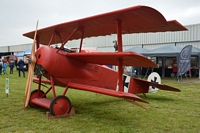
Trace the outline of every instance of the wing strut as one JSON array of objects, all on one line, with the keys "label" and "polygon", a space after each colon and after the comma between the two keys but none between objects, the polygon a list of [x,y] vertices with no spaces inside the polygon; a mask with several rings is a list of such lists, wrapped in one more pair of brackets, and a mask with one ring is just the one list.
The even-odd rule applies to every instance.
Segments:
[{"label": "wing strut", "polygon": [[[122,46],[122,37],[121,24],[121,20],[116,20],[117,36],[118,50],[118,52],[122,52],[123,51]],[[120,58],[118,61],[119,61],[118,66],[118,71],[119,85],[119,91],[120,91],[124,92],[123,83],[123,62]]]},{"label": "wing strut", "polygon": [[63,48],[64,48],[64,46],[68,41],[68,39],[69,41],[71,37],[79,30],[80,30],[81,27],[80,26],[75,29],[74,30],[68,37],[62,44],[58,51]]},{"label": "wing strut", "polygon": [[55,36],[55,32],[54,32],[51,37],[50,41],[49,41],[48,45],[49,47],[52,43],[52,41]]},{"label": "wing strut", "polygon": [[80,54],[81,52],[82,46],[84,34],[84,29],[83,26],[81,30],[80,30],[82,34],[80,43],[79,52]]}]

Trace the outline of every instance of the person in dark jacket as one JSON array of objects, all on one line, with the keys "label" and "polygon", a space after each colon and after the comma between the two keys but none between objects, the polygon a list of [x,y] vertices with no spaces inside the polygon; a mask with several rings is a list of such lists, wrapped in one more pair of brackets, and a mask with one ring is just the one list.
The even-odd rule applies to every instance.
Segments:
[{"label": "person in dark jacket", "polygon": [[11,60],[9,65],[10,69],[10,74],[13,74],[13,69],[15,65],[14,64],[14,60]]},{"label": "person in dark jacket", "polygon": [[22,70],[23,74],[24,78],[25,77],[24,66],[25,64],[23,60],[21,58],[17,65],[18,66],[18,70],[19,78],[21,76],[20,73]]}]

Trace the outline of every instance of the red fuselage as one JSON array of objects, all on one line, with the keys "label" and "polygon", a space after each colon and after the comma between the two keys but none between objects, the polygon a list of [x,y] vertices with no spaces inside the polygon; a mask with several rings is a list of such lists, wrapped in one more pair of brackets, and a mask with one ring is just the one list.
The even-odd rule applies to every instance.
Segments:
[{"label": "red fuselage", "polygon": [[44,76],[48,79],[50,79],[50,75],[53,79],[55,84],[61,86],[66,87],[69,82],[77,83],[94,86],[98,87],[102,87],[115,90],[116,88],[118,79],[117,72],[105,66],[94,64],[89,63],[81,61],[82,60],[75,59],[71,57],[66,56],[73,53],[71,53],[53,48],[48,46],[41,46],[36,52],[36,57],[37,61],[36,65],[40,65],[44,68],[46,72],[42,75]]}]

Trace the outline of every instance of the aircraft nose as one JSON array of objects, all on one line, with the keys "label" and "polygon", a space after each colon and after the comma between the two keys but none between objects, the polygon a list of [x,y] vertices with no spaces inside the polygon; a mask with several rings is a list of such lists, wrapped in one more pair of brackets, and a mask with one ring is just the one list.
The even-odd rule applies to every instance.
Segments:
[{"label": "aircraft nose", "polygon": [[48,46],[41,46],[36,52],[36,59],[37,59],[35,72],[39,75],[37,76],[44,74],[46,72],[51,73],[52,69],[53,69],[52,66],[54,66],[55,62],[55,49],[52,48]]}]

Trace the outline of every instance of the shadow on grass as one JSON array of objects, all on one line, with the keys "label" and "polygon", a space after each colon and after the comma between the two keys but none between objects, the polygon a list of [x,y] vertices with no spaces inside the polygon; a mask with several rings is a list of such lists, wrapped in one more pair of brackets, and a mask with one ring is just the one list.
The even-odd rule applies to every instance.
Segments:
[{"label": "shadow on grass", "polygon": [[143,95],[137,95],[140,97],[145,100],[150,101],[159,101],[157,100],[164,102],[175,101],[175,97],[171,97],[168,95],[169,96],[157,95],[148,95],[147,93],[146,97]]},{"label": "shadow on grass", "polygon": [[[83,101],[75,100],[72,102],[76,108],[76,114],[79,115],[80,115],[86,118],[93,119],[97,119],[95,120],[99,122],[104,121],[105,123],[105,120],[111,124],[118,126],[119,123],[121,127],[121,120],[123,120],[123,123],[129,124],[131,123],[128,123],[129,119],[132,121],[133,118],[130,118],[130,112],[134,113],[135,115],[138,110],[146,112],[142,109],[128,102],[121,98],[116,98],[103,96],[103,98],[98,98],[94,100],[88,101],[89,100]],[[140,103],[139,101],[138,103]],[[137,122],[136,120],[135,122]]]},{"label": "shadow on grass", "polygon": [[46,114],[47,110],[48,111],[50,110],[42,107],[37,107],[33,108],[31,107],[26,108],[28,109],[24,109],[30,111],[35,111],[40,112],[44,114]]}]

